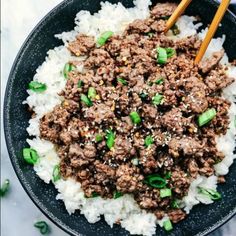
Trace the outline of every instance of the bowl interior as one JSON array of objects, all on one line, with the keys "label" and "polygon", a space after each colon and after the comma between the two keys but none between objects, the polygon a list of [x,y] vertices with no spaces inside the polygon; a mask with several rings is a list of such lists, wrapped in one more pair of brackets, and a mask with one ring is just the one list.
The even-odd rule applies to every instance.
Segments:
[{"label": "bowl interior", "polygon": [[[72,235],[91,235],[95,236],[100,235],[128,235],[127,231],[123,230],[119,226],[115,226],[111,229],[103,220],[93,224],[89,224],[85,218],[77,212],[69,216],[65,209],[63,202],[55,200],[57,192],[51,183],[49,186],[37,177],[31,166],[26,165],[22,158],[22,149],[27,146],[26,140],[28,137],[26,131],[30,114],[22,103],[27,97],[26,89],[28,84],[32,79],[38,66],[44,61],[47,50],[63,44],[53,36],[54,34],[66,31],[72,30],[74,26],[74,19],[77,12],[81,10],[88,10],[93,13],[100,9],[100,0],[69,0],[63,2],[47,15],[37,26],[26,40],[19,53],[12,68],[9,78],[5,96],[4,111],[4,120],[5,134],[9,153],[12,163],[21,182],[26,191],[39,208],[59,226]],[[236,177],[236,164],[233,164],[230,169],[230,173],[226,177],[226,184],[219,186],[219,190],[223,196],[222,200],[206,206],[201,205],[194,207],[187,219],[177,224],[169,235],[204,235],[223,223],[235,213],[236,199]],[[228,12],[225,16],[222,22],[222,26],[217,30],[217,35],[225,34],[227,38],[224,46],[228,54],[230,59],[236,58],[236,20],[234,16]],[[187,13],[191,15],[200,15],[205,27],[210,22],[217,8],[216,2],[208,0],[201,1],[195,0],[188,9]],[[125,0],[121,2],[126,6],[132,6],[132,1]],[[164,231],[158,227],[157,231],[157,235],[165,235]],[[119,2],[116,0],[109,0],[113,3]]]}]

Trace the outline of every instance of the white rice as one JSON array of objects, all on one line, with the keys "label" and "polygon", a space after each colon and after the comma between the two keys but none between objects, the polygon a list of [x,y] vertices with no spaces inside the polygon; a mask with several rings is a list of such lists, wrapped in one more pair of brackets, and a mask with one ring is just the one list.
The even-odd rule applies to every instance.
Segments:
[{"label": "white rice", "polygon": [[[64,45],[49,51],[45,61],[37,70],[33,80],[47,84],[48,89],[42,93],[35,93],[29,90],[27,91],[29,95],[25,102],[35,111],[35,117],[30,120],[27,130],[30,135],[36,137],[33,139],[27,139],[28,144],[37,151],[40,157],[39,161],[34,165],[34,169],[39,177],[48,184],[52,179],[52,174],[54,166],[59,163],[59,159],[52,143],[39,139],[39,119],[48,112],[51,112],[56,105],[60,104],[63,98],[57,95],[65,86],[66,82],[61,72],[65,63],[72,59],[75,60],[82,60],[84,58],[72,57]],[[61,180],[54,183],[59,193],[57,197],[58,200],[63,200],[66,208],[69,214],[73,214],[78,209],[87,219],[89,223],[94,223],[100,220],[102,214],[107,222],[112,228],[114,223],[119,221],[122,227],[129,231],[131,234],[146,235],[154,235],[158,223],[162,228],[163,222],[169,218],[166,215],[162,220],[158,221],[154,215],[141,210],[131,195],[125,195],[117,199],[111,199],[105,200],[100,197],[92,198],[85,198],[80,184],[73,179]],[[135,8],[125,8],[121,3],[113,4],[106,2],[101,4],[101,10],[93,15],[86,11],[80,11],[77,15],[75,21],[76,26],[72,32],[64,32],[56,36],[62,40],[66,46],[68,42],[73,40],[78,32],[83,33],[97,37],[103,32],[109,29],[119,35],[129,23],[136,19],[143,19],[149,16],[149,12],[148,8],[151,2],[146,0],[135,0]],[[217,138],[218,149],[226,155],[223,161],[215,165],[216,175],[227,175],[230,166],[236,156],[233,154],[236,129],[234,125],[234,120],[236,113],[235,99],[236,91],[236,82],[223,90],[223,96],[232,102],[229,112],[231,123],[228,131],[226,135]],[[192,181],[188,194],[181,203],[185,211],[189,213],[193,206],[200,203],[208,204],[212,203],[212,201],[198,193],[197,188],[199,186],[216,190],[217,186],[217,176],[212,176],[208,178],[199,175],[198,178]],[[183,16],[178,20],[177,24],[181,31],[181,34],[174,38],[181,38],[196,34],[200,24],[194,25],[195,17]],[[205,57],[209,57],[212,53],[221,49],[226,36],[212,40]],[[229,75],[236,78],[236,68],[230,66]],[[220,63],[228,64],[228,59],[226,54]],[[199,34],[200,39],[205,35],[206,29]]]}]

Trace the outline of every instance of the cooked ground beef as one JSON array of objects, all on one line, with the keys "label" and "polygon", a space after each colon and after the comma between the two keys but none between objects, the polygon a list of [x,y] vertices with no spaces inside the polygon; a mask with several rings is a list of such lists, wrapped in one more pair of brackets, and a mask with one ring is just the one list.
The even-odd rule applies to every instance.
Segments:
[{"label": "cooked ground beef", "polygon": [[[61,173],[64,178],[73,177],[80,182],[86,197],[92,197],[99,195],[105,198],[112,198],[114,193],[132,193],[140,207],[152,212],[160,219],[167,214],[174,223],[184,219],[186,215],[181,209],[175,209],[170,203],[176,199],[180,199],[187,194],[192,178],[196,178],[198,174],[209,176],[215,173],[213,165],[224,157],[216,148],[215,136],[226,132],[229,123],[228,110],[230,103],[226,100],[221,98],[221,90],[234,81],[226,75],[226,69],[219,64],[224,52],[217,52],[210,59],[204,60],[198,66],[193,63],[201,42],[196,35],[176,41],[170,40],[164,33],[166,19],[176,9],[176,4],[170,3],[156,5],[152,10],[149,18],[144,20],[136,20],[128,26],[123,35],[118,36],[114,35],[101,47],[97,47],[93,37],[79,34],[74,42],[69,43],[68,48],[75,56],[85,55],[86,59],[82,62],[84,67],[83,74],[75,69],[70,72],[65,88],[60,94],[65,100],[50,113],[44,116],[40,122],[40,131],[41,137],[52,142],[57,145],[57,151],[61,161],[60,165]],[[217,114],[212,120],[203,126],[199,126],[197,117],[210,108],[215,108]],[[172,189],[172,196],[161,197],[161,187],[155,186],[149,180],[154,177],[165,179],[164,187]],[[164,64],[158,64],[156,47],[169,48],[173,53]],[[141,120],[135,123],[130,115],[136,111],[136,118]],[[219,177],[218,182],[224,182],[224,177]],[[92,87],[93,93],[88,94]]]}]

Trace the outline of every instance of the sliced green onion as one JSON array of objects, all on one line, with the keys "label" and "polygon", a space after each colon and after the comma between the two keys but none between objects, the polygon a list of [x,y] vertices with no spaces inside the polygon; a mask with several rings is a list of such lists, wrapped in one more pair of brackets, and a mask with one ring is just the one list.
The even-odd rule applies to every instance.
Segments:
[{"label": "sliced green onion", "polygon": [[165,175],[166,180],[167,179],[170,179],[172,174],[169,170]]},{"label": "sliced green onion", "polygon": [[163,84],[164,80],[164,78],[162,77],[158,79],[155,81],[155,84],[159,84],[157,85]]},{"label": "sliced green onion", "polygon": [[103,136],[101,134],[97,134],[95,137],[95,141],[97,142],[101,142],[103,140]]},{"label": "sliced green onion", "polygon": [[160,176],[156,174],[151,174],[153,175],[150,175],[146,177],[144,182],[149,185],[155,188],[162,188],[166,186],[166,184],[167,184],[165,179],[160,177]]},{"label": "sliced green onion", "polygon": [[136,166],[139,165],[139,161],[138,158],[133,158],[131,161],[132,164]]},{"label": "sliced green onion", "polygon": [[234,121],[234,125],[236,128],[236,117],[235,115]]},{"label": "sliced green onion", "polygon": [[128,85],[128,83],[125,79],[121,78],[117,78],[117,81],[123,85]]},{"label": "sliced green onion", "polygon": [[176,54],[176,50],[172,48],[165,48],[167,54],[167,58],[171,58],[172,56]]},{"label": "sliced green onion", "polygon": [[31,81],[29,84],[29,89],[35,92],[40,92],[38,93],[45,91],[47,88],[46,84],[41,83],[36,81]]},{"label": "sliced green onion", "polygon": [[60,169],[59,165],[55,165],[53,171],[52,178],[53,176],[53,181],[54,183],[60,179],[61,177],[60,173]]},{"label": "sliced green onion", "polygon": [[161,104],[163,99],[163,95],[157,93],[153,98],[152,96],[152,103],[155,105],[160,105]]},{"label": "sliced green onion", "polygon": [[146,34],[149,36],[147,37],[151,37],[149,38],[153,37],[154,33],[150,32]]},{"label": "sliced green onion", "polygon": [[202,194],[208,197],[213,200],[217,200],[221,199],[221,194],[218,192],[212,189],[208,189],[200,187],[198,187],[198,193]]},{"label": "sliced green onion", "polygon": [[173,227],[171,222],[169,219],[163,222],[163,226],[166,231],[169,231],[173,229]]},{"label": "sliced green onion", "polygon": [[160,17],[160,19],[167,20],[171,17],[169,16],[171,15],[167,16]]},{"label": "sliced green onion", "polygon": [[167,53],[165,49],[160,47],[158,47],[157,50],[157,62],[160,64],[165,64],[167,61]]},{"label": "sliced green onion", "polygon": [[210,108],[212,109],[209,109],[203,113],[198,117],[198,124],[200,127],[210,122],[216,115],[216,110],[214,108]]},{"label": "sliced green onion", "polygon": [[101,35],[97,40],[97,44],[100,46],[103,46],[106,42],[113,34],[113,32],[111,31],[107,31],[102,34]]},{"label": "sliced green onion", "polygon": [[221,194],[220,193],[216,191],[211,189],[207,189],[207,190],[211,196],[212,201],[213,200],[216,200],[221,199]]},{"label": "sliced green onion", "polygon": [[88,98],[92,98],[92,99],[96,97],[97,93],[94,87],[89,87],[88,92]]},{"label": "sliced green onion", "polygon": [[79,89],[80,88],[83,86],[83,81],[81,80],[79,80],[77,85]]},{"label": "sliced green onion", "polygon": [[129,116],[130,116],[131,120],[134,124],[138,124],[141,123],[141,119],[139,115],[136,111],[132,111],[134,112],[131,112]]},{"label": "sliced green onion", "polygon": [[154,140],[152,136],[149,135],[145,138],[144,143],[144,144],[146,148],[150,146],[150,145],[154,143]]},{"label": "sliced green onion", "polygon": [[177,25],[175,23],[171,29],[171,30],[174,35],[176,35],[180,34],[180,31]]},{"label": "sliced green onion", "polygon": [[29,164],[30,164],[34,165],[37,161],[39,158],[38,154],[37,154],[36,150],[35,150],[31,148],[24,148],[23,151],[23,157],[25,161]]},{"label": "sliced green onion", "polygon": [[163,198],[172,196],[172,192],[171,189],[167,188],[163,189],[161,189],[160,192],[160,197]]},{"label": "sliced green onion", "polygon": [[175,198],[171,203],[171,207],[176,209],[180,208],[180,207],[177,200]]},{"label": "sliced green onion", "polygon": [[110,149],[114,146],[115,140],[115,136],[114,132],[110,129],[106,131],[106,143],[108,148]]},{"label": "sliced green onion", "polygon": [[9,179],[6,179],[3,183],[0,190],[0,195],[1,197],[5,196],[9,189],[10,183]]},{"label": "sliced green onion", "polygon": [[93,105],[93,103],[86,95],[82,94],[81,95],[81,101],[86,105],[89,107]]},{"label": "sliced green onion", "polygon": [[50,229],[48,225],[45,221],[39,221],[35,223],[34,226],[35,227],[39,229],[41,234],[44,235],[49,233]]},{"label": "sliced green onion", "polygon": [[116,199],[121,197],[122,195],[123,197],[123,193],[118,191],[115,191],[113,195],[113,198]]},{"label": "sliced green onion", "polygon": [[68,76],[69,72],[75,69],[75,66],[70,63],[66,63],[63,69],[63,74],[66,79],[68,79]]},{"label": "sliced green onion", "polygon": [[148,96],[148,94],[146,93],[140,93],[139,96],[142,100],[146,99]]},{"label": "sliced green onion", "polygon": [[99,196],[100,195],[96,192],[93,192],[91,197],[94,198]]}]

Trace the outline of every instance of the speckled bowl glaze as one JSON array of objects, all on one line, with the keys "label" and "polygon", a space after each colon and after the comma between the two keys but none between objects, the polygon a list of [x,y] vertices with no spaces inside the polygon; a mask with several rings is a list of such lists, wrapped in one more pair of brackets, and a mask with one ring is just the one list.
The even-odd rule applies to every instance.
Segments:
[{"label": "speckled bowl glaze", "polygon": [[[27,135],[26,129],[30,115],[25,105],[21,105],[27,96],[26,90],[28,84],[32,79],[38,66],[44,61],[47,51],[62,43],[54,38],[54,34],[66,31],[72,30],[74,26],[74,19],[77,12],[81,10],[88,10],[93,13],[100,9],[100,0],[66,0],[60,4],[44,17],[42,21],[39,23],[26,40],[16,58],[9,77],[5,95],[4,108],[4,119],[5,135],[10,158],[16,173],[22,185],[34,203],[38,206],[40,210],[61,228],[72,235],[81,235],[94,236],[103,235],[108,236],[112,235],[121,236],[129,235],[127,231],[116,225],[112,229],[102,220],[94,224],[89,224],[83,215],[78,212],[70,216],[65,209],[63,202],[56,200],[57,191],[52,184],[48,185],[38,178],[33,170],[32,166],[27,165],[23,160],[21,150],[27,145],[26,141]],[[226,184],[219,186],[219,190],[222,194],[223,198],[211,205],[197,205],[191,212],[187,219],[175,225],[174,230],[168,234],[171,235],[182,236],[205,235],[212,231],[224,223],[236,213],[236,162],[230,167],[230,172],[226,177]],[[227,12],[222,22],[222,26],[218,30],[217,35],[226,34],[227,38],[224,46],[228,54],[230,59],[236,58],[236,18],[232,13]],[[187,14],[200,16],[205,26],[210,22],[218,6],[216,2],[211,0],[194,0],[188,9]],[[157,227],[156,235],[162,236],[166,234],[163,229]],[[132,0],[123,0],[122,3],[128,7],[132,6]],[[113,3],[118,2],[117,0],[109,0]]]}]

